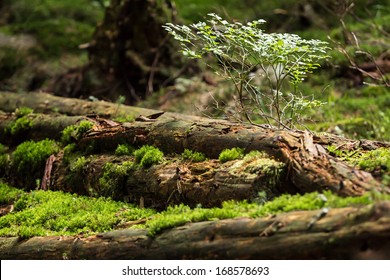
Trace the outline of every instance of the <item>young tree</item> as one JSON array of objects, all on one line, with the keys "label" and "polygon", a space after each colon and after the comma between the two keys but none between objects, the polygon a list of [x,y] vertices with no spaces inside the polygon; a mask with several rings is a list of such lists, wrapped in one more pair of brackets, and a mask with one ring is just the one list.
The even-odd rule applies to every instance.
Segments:
[{"label": "young tree", "polygon": [[281,128],[291,128],[301,121],[305,111],[321,104],[319,101],[307,99],[300,90],[299,86],[307,75],[320,66],[319,61],[326,57],[327,43],[317,40],[306,40],[294,34],[266,33],[259,27],[266,21],[258,20],[244,24],[237,22],[230,23],[215,14],[209,14],[208,22],[201,22],[187,26],[168,23],[163,27],[180,43],[184,55],[191,58],[200,58],[206,54],[212,54],[217,60],[216,73],[232,81],[235,88],[237,104],[237,112],[244,115],[248,121],[255,125],[253,118],[260,118],[264,120],[270,125],[275,125]]}]

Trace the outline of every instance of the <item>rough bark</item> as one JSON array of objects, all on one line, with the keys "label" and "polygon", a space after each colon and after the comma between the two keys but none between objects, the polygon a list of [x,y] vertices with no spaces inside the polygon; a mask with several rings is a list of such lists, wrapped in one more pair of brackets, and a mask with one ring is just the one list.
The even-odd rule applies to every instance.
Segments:
[{"label": "rough bark", "polygon": [[323,217],[319,219],[322,210],[292,212],[269,217],[253,219],[244,218],[218,221],[211,221],[188,224],[171,229],[152,237],[147,235],[147,231],[127,229],[104,233],[88,237],[67,237],[63,236],[49,237],[34,237],[27,240],[21,240],[17,238],[0,238],[0,259],[7,259],[386,259],[390,258],[390,202],[383,202],[359,208],[352,208],[332,209]]}]

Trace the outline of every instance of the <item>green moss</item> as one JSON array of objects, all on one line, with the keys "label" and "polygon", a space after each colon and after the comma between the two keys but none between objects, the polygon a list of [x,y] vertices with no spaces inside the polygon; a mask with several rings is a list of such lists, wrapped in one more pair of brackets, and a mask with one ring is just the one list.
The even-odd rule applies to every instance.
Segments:
[{"label": "green moss", "polygon": [[13,122],[12,122],[8,128],[11,135],[15,135],[23,132],[29,130],[32,126],[32,122],[27,115],[22,117],[17,119]]},{"label": "green moss", "polygon": [[140,148],[134,151],[134,155],[136,160],[136,163],[138,163],[144,168],[148,168],[155,164],[162,162],[164,155],[158,148],[152,146],[146,145],[145,145]]},{"label": "green moss", "polygon": [[112,198],[117,199],[121,198],[123,191],[123,186],[125,182],[126,178],[131,170],[135,167],[134,163],[130,161],[126,161],[121,164],[106,163],[103,168],[103,175],[99,179],[99,195]]},{"label": "green moss", "polygon": [[367,171],[372,172],[376,171],[382,174],[386,172],[390,172],[390,149],[388,148],[381,148],[374,150],[364,153],[359,157],[351,161],[355,164],[357,165],[362,169]]},{"label": "green moss", "polygon": [[75,143],[71,143],[71,144],[66,145],[63,150],[63,159],[64,163],[69,163],[75,155],[74,154],[75,150],[76,152],[76,145]]},{"label": "green moss", "polygon": [[202,221],[241,217],[246,217],[255,218],[287,212],[299,210],[314,210],[324,208],[338,208],[342,207],[368,205],[375,201],[387,200],[390,199],[390,195],[376,194],[367,193],[359,197],[348,197],[344,198],[336,196],[330,192],[326,192],[322,195],[315,192],[302,195],[283,195],[263,204],[251,203],[244,201],[239,202],[235,201],[230,201],[224,202],[221,208],[213,208],[209,209],[199,208],[192,209],[188,206],[180,205],[166,208],[167,210],[155,215],[145,223],[145,227],[149,230],[149,234],[152,236],[160,232],[165,229],[171,228],[191,222],[198,222]]},{"label": "green moss", "polygon": [[62,135],[61,140],[64,144],[69,144],[76,141],[80,140],[85,134],[87,132],[93,127],[93,123],[89,121],[84,120],[79,123],[80,124],[75,125],[71,125],[67,127],[62,131]]},{"label": "green moss", "polygon": [[8,185],[2,182],[0,182],[0,205],[5,204],[9,204],[14,202],[19,199],[24,192],[22,190],[15,188],[11,187]]},{"label": "green moss", "polygon": [[10,157],[8,153],[8,147],[0,143],[0,177],[4,176],[9,166],[10,161]]},{"label": "green moss", "polygon": [[219,156],[219,160],[223,163],[229,161],[243,158],[244,156],[244,149],[238,148],[237,147],[230,149],[226,149],[221,152]]},{"label": "green moss", "polygon": [[14,113],[15,113],[16,117],[19,118],[33,113],[33,109],[26,107],[20,107],[16,109]]},{"label": "green moss", "polygon": [[194,162],[201,162],[206,160],[206,156],[203,153],[189,150],[190,149],[185,149],[183,153],[181,155],[184,160],[188,160]]},{"label": "green moss", "polygon": [[83,156],[80,156],[74,161],[70,164],[70,171],[73,172],[81,174],[82,173],[85,171],[89,162],[90,161]]},{"label": "green moss", "polygon": [[135,118],[133,115],[128,115],[130,114],[126,115],[121,114],[113,119],[118,122],[134,122]]},{"label": "green moss", "polygon": [[12,135],[16,135],[24,132],[30,129],[32,126],[31,114],[33,113],[33,110],[29,108],[26,107],[16,108],[15,113],[16,119],[8,124],[6,128],[6,132],[10,133]]},{"label": "green moss", "polygon": [[123,144],[119,144],[116,149],[115,151],[115,155],[119,156],[124,155],[132,155],[134,151],[134,149],[131,145]]},{"label": "green moss", "polygon": [[19,236],[23,238],[28,238],[32,236],[89,234],[113,230],[115,226],[124,221],[129,221],[136,220],[152,216],[156,211],[149,209],[140,209],[130,204],[119,202],[115,202],[106,198],[91,198],[68,194],[60,192],[44,191],[34,191],[20,195],[20,191],[9,187],[5,185],[0,184],[0,195],[7,193],[16,199],[14,212],[0,217],[0,236]]},{"label": "green moss", "polygon": [[[224,202],[221,208],[191,208],[184,205],[170,206],[164,211],[157,213],[150,209],[140,209],[124,202],[115,202],[106,198],[90,198],[58,192],[46,191],[33,191],[29,193],[23,192],[0,183],[0,200],[15,202],[14,212],[0,218],[0,236],[19,236],[25,238],[38,235],[62,235],[91,234],[113,230],[117,225],[136,220],[146,218],[146,223],[135,227],[147,229],[151,237],[164,230],[182,225],[186,223],[242,217],[257,218],[297,210],[314,210],[324,208],[335,208],[368,205],[377,201],[390,200],[390,195],[375,193],[367,193],[359,197],[349,197],[343,198],[329,192],[319,194],[315,192],[302,195],[283,195],[271,201],[262,204],[254,203],[231,201]],[[125,174],[124,170],[118,171],[119,174]]]},{"label": "green moss", "polygon": [[59,151],[59,145],[53,140],[46,139],[38,142],[32,141],[27,141],[17,146],[15,150],[12,155],[11,167],[17,171],[19,176],[21,180],[31,185],[32,187],[32,181],[35,182],[35,179],[41,179],[46,160],[49,156]]}]

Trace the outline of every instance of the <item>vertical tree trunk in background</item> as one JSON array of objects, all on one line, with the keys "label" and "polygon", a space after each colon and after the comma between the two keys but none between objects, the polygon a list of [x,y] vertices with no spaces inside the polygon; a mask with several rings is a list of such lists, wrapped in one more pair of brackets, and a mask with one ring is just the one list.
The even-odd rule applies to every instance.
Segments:
[{"label": "vertical tree trunk in background", "polygon": [[155,90],[184,65],[177,47],[173,40],[169,39],[162,25],[168,22],[175,22],[175,6],[170,0],[112,0],[110,6],[106,9],[103,22],[98,25],[93,36],[92,42],[88,45],[89,63],[83,70],[81,74],[81,81],[78,88],[73,86],[69,87],[69,79],[59,79],[54,87],[54,91],[62,95],[77,97],[84,95],[89,95],[114,101],[121,95],[125,95],[127,103],[133,103],[142,99]]}]

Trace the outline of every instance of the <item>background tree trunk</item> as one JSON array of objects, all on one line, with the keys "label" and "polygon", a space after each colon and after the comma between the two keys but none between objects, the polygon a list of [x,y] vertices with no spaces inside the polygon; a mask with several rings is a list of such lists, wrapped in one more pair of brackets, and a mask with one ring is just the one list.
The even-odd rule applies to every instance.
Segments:
[{"label": "background tree trunk", "polygon": [[[58,95],[77,97],[91,95],[104,99],[114,101],[121,95],[125,96],[127,103],[131,104],[143,99],[162,86],[166,85],[167,79],[173,76],[184,64],[176,44],[161,27],[164,23],[176,21],[176,12],[173,2],[169,0],[153,0],[149,1],[139,0],[112,0],[110,6],[106,8],[103,22],[97,26],[91,42],[88,46],[89,64],[82,70],[76,70],[79,74],[79,79],[74,79],[75,73],[70,72],[56,81],[53,90]],[[72,78],[76,84],[72,86]]]}]

